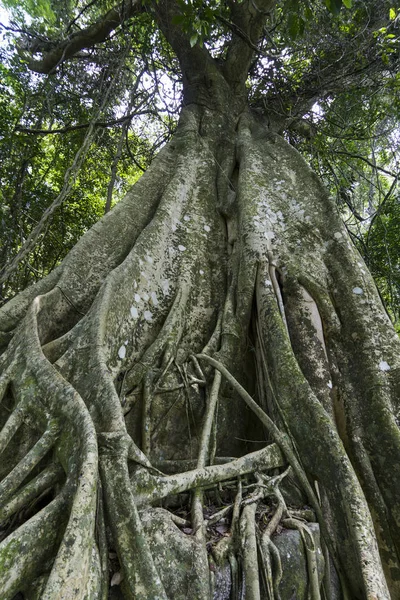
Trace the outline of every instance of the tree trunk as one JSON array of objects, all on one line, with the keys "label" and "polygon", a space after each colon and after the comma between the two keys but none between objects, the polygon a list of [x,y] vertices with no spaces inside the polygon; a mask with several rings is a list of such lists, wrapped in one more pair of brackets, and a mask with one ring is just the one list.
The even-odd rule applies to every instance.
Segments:
[{"label": "tree trunk", "polygon": [[[363,261],[352,244],[331,198],[297,152],[282,138],[271,133],[262,118],[248,110],[239,96],[230,96],[212,69],[201,84],[187,71],[186,104],[176,134],[124,200],[91,229],[51,275],[0,309],[2,405],[0,511],[5,537],[0,546],[2,599],[12,598],[20,590],[29,598],[108,598],[110,568],[128,599],[213,598],[214,559],[229,560],[234,581],[238,560],[243,567],[247,598],[279,597],[276,586],[261,576],[276,550],[270,538],[283,514],[289,527],[293,527],[293,505],[287,509],[277,483],[277,469],[287,466],[319,521],[322,535],[337,570],[346,599],[400,598],[400,502],[400,437],[396,418],[399,408],[399,342]],[[230,482],[224,493],[233,504],[230,531],[211,552],[202,508],[207,498],[217,507],[221,482]],[[275,514],[263,534],[257,519],[256,503],[274,497]],[[184,519],[173,514],[173,507],[191,504]],[[310,577],[312,599],[320,593]],[[252,484],[250,497],[241,481]]]}]

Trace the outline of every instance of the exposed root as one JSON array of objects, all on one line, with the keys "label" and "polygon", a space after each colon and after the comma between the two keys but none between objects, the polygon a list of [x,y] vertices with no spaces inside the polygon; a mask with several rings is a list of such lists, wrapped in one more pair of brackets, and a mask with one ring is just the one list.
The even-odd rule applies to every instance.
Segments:
[{"label": "exposed root", "polygon": [[243,567],[244,571],[246,595],[246,600],[261,600],[259,577],[259,572],[257,548],[255,517],[257,507],[257,503],[255,502],[247,505],[243,509],[240,524],[242,535]]},{"label": "exposed root", "polygon": [[[52,560],[62,525],[65,521],[65,510],[67,503],[66,495],[60,495],[33,517],[5,539],[0,545],[0,585],[3,600],[11,600],[15,594],[26,586],[28,581],[35,579],[46,569],[47,561]],[[40,538],[40,544],[37,543]]]},{"label": "exposed root", "polygon": [[28,475],[39,463],[54,445],[60,429],[59,425],[57,421],[51,421],[48,428],[39,440],[20,462],[3,480],[0,484],[0,502],[6,502]]},{"label": "exposed root", "polygon": [[229,479],[234,479],[241,475],[248,474],[260,469],[271,469],[283,466],[285,462],[277,445],[272,444],[261,450],[248,454],[243,457],[222,465],[215,465],[166,477],[153,476],[143,471],[140,475],[136,473],[131,480],[133,495],[138,506],[152,503],[169,495],[174,495],[201,486],[211,485]]},{"label": "exposed root", "polygon": [[38,475],[26,484],[23,488],[16,492],[14,496],[5,504],[0,509],[0,523],[3,522],[26,506],[44,492],[51,489],[54,485],[62,480],[64,472],[60,465],[52,464],[47,467]]},{"label": "exposed root", "polygon": [[125,434],[100,434],[100,469],[103,488],[106,500],[106,509],[109,523],[123,573],[123,589],[128,598],[134,600],[147,600],[151,598],[155,600],[168,600],[155,566],[153,559],[143,532],[137,507],[131,492],[127,466],[128,448],[129,442]]},{"label": "exposed root", "polygon": [[291,529],[295,529],[299,531],[306,551],[307,565],[310,589],[311,600],[319,600],[321,599],[316,557],[316,550],[313,537],[311,532],[307,526],[299,520],[292,518],[287,518],[282,521],[283,526]]},{"label": "exposed root", "polygon": [[21,403],[14,409],[0,433],[0,454],[4,451],[19,428],[24,421],[24,417],[26,413],[26,409],[24,403]]}]

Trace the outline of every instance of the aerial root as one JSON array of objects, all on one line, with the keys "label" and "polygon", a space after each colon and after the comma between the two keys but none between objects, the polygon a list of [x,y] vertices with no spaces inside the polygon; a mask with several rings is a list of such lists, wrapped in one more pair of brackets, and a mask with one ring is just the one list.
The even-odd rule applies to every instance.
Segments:
[{"label": "aerial root", "polygon": [[[206,355],[198,355],[197,358],[205,360],[221,372],[240,395],[246,403],[257,415],[265,426],[274,440],[281,449],[294,471],[307,494],[310,501],[318,517],[319,522],[323,524],[323,518],[319,504],[304,472],[299,462],[291,445],[269,417],[254,401],[245,390],[222,364]],[[318,574],[316,567],[315,547],[311,533],[307,528],[309,539],[305,538],[304,528],[295,525],[300,530],[306,550],[312,600],[320,600]],[[254,573],[249,565],[249,575],[251,578],[251,589],[248,593],[246,583],[246,594],[254,594],[248,597],[258,598],[256,588],[260,586],[257,574],[257,585]],[[243,514],[247,506],[256,505],[256,503],[268,489],[268,487],[263,493],[262,486],[259,486],[254,498],[247,501],[252,503],[244,507]],[[269,545],[270,539],[265,539],[262,545],[264,553],[269,554]],[[286,508],[283,503],[283,507],[278,508],[276,520],[279,524],[278,516],[280,519]],[[246,522],[246,530],[250,536],[250,525]],[[295,519],[290,519],[290,523],[294,524],[301,523]],[[281,495],[277,497],[282,505],[283,499]],[[277,585],[272,583],[272,589],[276,591]],[[246,511],[246,520],[251,519]],[[271,580],[267,571],[266,576],[267,580]],[[282,478],[286,473],[278,477]],[[310,538],[312,543],[308,543]],[[266,563],[268,566],[268,557]]]},{"label": "aerial root", "polygon": [[121,391],[121,402],[125,415],[131,409],[133,402],[132,395],[134,391],[142,382],[147,374],[162,356],[161,374],[156,383],[156,387],[159,387],[160,381],[172,361],[175,357],[176,349],[181,337],[185,320],[185,309],[189,295],[189,289],[187,285],[182,285],[179,289],[166,319],[156,339],[146,351],[139,361],[127,371],[123,383]]},{"label": "aerial root", "polygon": [[169,495],[177,494],[197,487],[211,485],[230,479],[236,479],[241,475],[252,473],[257,470],[278,468],[286,464],[281,452],[276,444],[271,444],[261,450],[248,454],[231,462],[219,465],[214,465],[165,477],[150,474],[147,470],[135,473],[131,482],[133,496],[138,506],[155,502]]},{"label": "aerial root", "polygon": [[260,420],[263,424],[274,441],[278,445],[290,466],[292,467],[294,472],[305,492],[311,505],[315,511],[319,522],[323,524],[323,517],[319,502],[297,457],[291,441],[286,434],[283,434],[268,415],[264,411],[251,397],[248,393],[239,383],[222,363],[204,354],[199,354],[196,358],[206,361],[220,371],[244,401]]},{"label": "aerial root", "polygon": [[27,476],[39,463],[54,445],[59,432],[59,423],[55,420],[51,420],[49,424],[48,428],[37,442],[25,456],[3,480],[0,484],[0,502],[5,503],[11,496],[18,488]]},{"label": "aerial root", "polygon": [[321,600],[317,565],[315,544],[313,536],[309,528],[305,524],[305,523],[293,518],[287,518],[283,519],[282,523],[286,528],[295,529],[299,531],[305,548],[307,564],[308,575],[310,586],[310,592],[311,600]]},{"label": "aerial root", "polygon": [[240,527],[242,534],[243,568],[244,572],[246,591],[246,600],[261,600],[260,588],[258,560],[255,516],[256,518],[257,502],[246,505],[243,509],[240,521]]},{"label": "aerial root", "polygon": [[153,373],[150,371],[148,371],[145,376],[143,386],[143,399],[142,422],[142,451],[146,456],[150,456],[151,450],[151,412],[152,400],[153,396],[151,387],[152,385],[152,377]]},{"label": "aerial root", "polygon": [[[197,465],[197,469],[201,469],[205,467],[210,449],[210,442],[212,429],[221,381],[221,374],[216,370],[210,393],[207,397],[207,404],[199,447],[199,451]],[[196,488],[193,493],[192,504],[192,522],[196,537],[205,542],[205,534],[203,514],[203,494],[200,488]]]}]

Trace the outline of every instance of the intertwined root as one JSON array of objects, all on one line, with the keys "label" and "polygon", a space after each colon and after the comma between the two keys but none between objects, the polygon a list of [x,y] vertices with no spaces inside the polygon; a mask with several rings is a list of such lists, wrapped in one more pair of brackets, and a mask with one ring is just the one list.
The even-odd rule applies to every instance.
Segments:
[{"label": "intertwined root", "polygon": [[[289,439],[284,436],[223,365],[206,355],[202,354],[190,360],[204,380],[200,362],[211,364],[216,369],[205,411],[196,469],[164,477],[152,468],[138,466],[130,480],[128,465],[136,447],[127,432],[94,433],[91,419],[82,405],[73,405],[73,416],[80,420],[70,425],[81,433],[73,445],[65,429],[59,426],[60,411],[53,407],[54,416],[46,418],[44,432],[26,455],[2,481],[1,492],[3,500],[7,500],[2,513],[5,520],[43,492],[47,492],[47,504],[36,515],[13,531],[2,543],[4,598],[12,598],[16,591],[27,588],[27,584],[45,575],[46,582],[41,591],[41,598],[107,598],[109,585],[107,523],[123,576],[123,589],[128,598],[168,598],[162,575],[158,572],[139,518],[138,506],[143,510],[152,502],[193,489],[191,531],[199,543],[197,550],[204,553],[206,565],[207,526],[212,524],[203,517],[203,490],[223,481],[240,481],[234,504],[230,534],[219,542],[212,553],[216,562],[230,561],[233,585],[239,589],[238,560],[242,566],[246,598],[259,599],[264,588],[272,600],[279,599],[279,584],[282,574],[279,553],[271,538],[279,524],[299,530],[305,546],[312,600],[320,599],[320,583],[317,572],[314,540],[305,523],[288,510],[278,485],[289,471],[273,477],[264,474],[265,470],[277,469],[289,463],[303,486],[318,517],[322,519],[320,506],[308,482]],[[206,467],[211,445],[212,426],[222,374],[262,421],[276,443],[238,459]],[[29,413],[28,406],[24,412],[19,401],[0,434],[5,449]],[[256,517],[258,503],[273,497],[278,505],[263,533],[259,528]],[[240,477],[252,474],[256,480],[248,496],[243,498]],[[15,561],[24,547],[35,558]],[[100,471],[101,482],[96,497],[97,467]],[[213,517],[216,522],[228,511],[224,508]],[[50,400],[43,397],[43,405],[47,406]],[[97,462],[97,442],[101,450]],[[68,390],[69,384],[64,383],[64,395]],[[89,423],[85,431],[84,418]],[[41,546],[35,548],[39,537]]]},{"label": "intertwined root", "polygon": [[[279,448],[273,445],[234,461],[205,468],[207,450],[210,446],[211,423],[210,412],[215,409],[221,377],[217,374],[212,388],[205,419],[198,469],[167,477],[145,471],[147,482],[136,475],[131,484],[128,471],[129,457],[132,453],[133,442],[125,432],[93,435],[93,425],[85,407],[80,404],[77,397],[69,398],[74,412],[66,412],[76,437],[71,439],[69,427],[59,425],[64,407],[57,406],[56,383],[54,382],[51,396],[44,396],[41,402],[40,416],[47,414],[44,431],[32,448],[2,481],[1,488],[3,522],[15,530],[7,536],[1,546],[3,594],[5,598],[12,598],[16,591],[29,588],[33,581],[45,575],[46,583],[41,590],[41,598],[108,597],[107,541],[103,503],[114,546],[117,552],[124,577],[123,585],[128,597],[143,598],[167,598],[166,594],[142,529],[137,506],[194,488],[194,517],[191,523],[202,540],[205,553],[205,526],[202,513],[201,488],[254,472],[258,468],[276,468],[284,463]],[[19,400],[0,433],[4,451],[12,442],[19,428],[30,414],[29,403],[23,408]],[[14,514],[19,512],[31,501],[36,499],[45,491],[47,504],[29,520],[16,528],[7,520]],[[99,465],[102,485],[97,492],[97,508],[96,503],[97,465]],[[67,382],[59,382],[66,398],[69,388]],[[100,448],[100,459],[97,463],[97,438]],[[49,365],[42,365],[45,373]],[[25,558],[19,559],[23,549]],[[38,356],[39,363],[46,360]]]},{"label": "intertwined root", "polygon": [[[258,598],[262,589],[278,600],[281,565],[272,536],[280,523],[300,530],[308,558],[310,591],[318,599],[319,582],[315,574],[315,545],[308,531],[285,504],[279,489],[281,471],[289,466],[313,510],[337,570],[355,598],[389,598],[378,550],[378,539],[387,579],[396,594],[400,528],[398,502],[400,438],[395,419],[398,386],[399,343],[382,311],[377,295],[321,186],[286,142],[257,135],[251,115],[244,115],[228,141],[232,152],[227,158],[217,152],[221,124],[213,114],[188,107],[176,137],[124,201],[84,237],[55,273],[1,310],[0,393],[5,424],[0,434],[1,467],[0,514],[7,534],[0,547],[2,589],[6,599],[35,582],[40,599],[107,598],[109,585],[109,549],[117,553],[121,584],[126,598],[165,598],[175,593],[163,567],[169,557],[153,549],[144,523],[153,503],[170,503],[173,496],[191,497],[190,541],[183,545],[207,567],[207,520],[202,510],[209,486],[233,485],[231,530],[213,549],[213,561],[229,561],[235,593],[239,594],[239,572],[243,567],[248,597]],[[234,437],[246,437],[245,418],[271,443],[262,449],[248,454]],[[258,524],[258,505],[268,497],[276,507],[266,528]],[[207,568],[207,585],[198,583],[198,598],[210,597]],[[234,449],[235,458],[220,456],[222,448]],[[360,305],[360,280],[367,300]],[[250,421],[242,400],[255,416]]]},{"label": "intertwined root", "polygon": [[[29,588],[35,580],[40,580],[40,598],[107,598],[109,585],[107,523],[123,574],[123,588],[128,598],[167,598],[166,593],[142,528],[137,506],[145,507],[150,502],[193,489],[191,525],[202,550],[206,554],[206,522],[203,517],[203,488],[228,480],[233,480],[266,469],[278,468],[286,462],[278,446],[274,444],[238,459],[207,467],[213,447],[212,432],[221,381],[221,371],[247,399],[246,393],[219,362],[206,406],[196,469],[165,477],[150,467],[125,430],[96,434],[92,418],[77,392],[43,356],[38,335],[37,316],[49,298],[39,296],[13,339],[13,346],[2,356],[7,384],[3,389],[5,395],[12,390],[14,406],[0,434],[2,452],[14,444],[19,428],[26,426],[32,429],[38,439],[1,482],[2,518],[10,532],[1,545],[3,595],[10,599],[18,590]],[[255,525],[256,503],[266,495],[264,490],[248,498],[242,511],[241,495],[237,496],[233,512],[232,533],[225,554],[233,569],[233,580],[237,579],[236,567],[238,551],[243,551],[244,576],[247,582],[248,593],[256,597],[259,589]],[[204,355],[189,358],[194,375],[188,378],[192,386],[207,382],[199,361],[215,362]],[[22,516],[24,507],[42,497],[45,506],[23,524],[9,522],[13,514]],[[143,463],[130,481],[128,466],[132,459]],[[254,402],[251,407],[270,423]],[[148,413],[144,409],[143,422],[150,424]],[[145,438],[150,449],[150,435]],[[251,545],[247,540],[250,531]]]}]

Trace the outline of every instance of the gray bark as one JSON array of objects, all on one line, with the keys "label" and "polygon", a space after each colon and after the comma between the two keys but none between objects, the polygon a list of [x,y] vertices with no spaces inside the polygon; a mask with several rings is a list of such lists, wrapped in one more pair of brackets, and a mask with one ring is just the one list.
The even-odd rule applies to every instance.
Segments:
[{"label": "gray bark", "polygon": [[[22,498],[43,493],[41,470],[57,469],[57,478],[50,480],[44,507],[26,521],[6,522],[6,536],[0,547],[4,599],[10,597],[44,575],[47,581],[40,598],[99,598],[107,573],[100,561],[99,535],[96,531],[99,471],[109,548],[117,552],[124,594],[128,598],[179,597],[168,574],[169,556],[140,524],[154,499],[175,493],[261,471],[267,474],[280,465],[291,464],[319,520],[322,534],[351,598],[397,597],[399,434],[397,427],[399,344],[367,269],[352,245],[331,199],[298,154],[281,138],[271,136],[263,124],[246,111],[237,120],[236,131],[212,111],[190,107],[184,110],[177,134],[126,198],[82,239],[53,276],[10,302],[0,313],[1,330],[9,335],[1,356],[3,478],[1,489],[20,512]],[[182,569],[190,570],[193,551],[203,558],[193,575],[197,598],[211,597],[205,535],[187,538],[187,552],[181,554]],[[260,439],[278,444],[280,451],[234,462],[206,468],[211,456],[244,456]],[[257,530],[254,508],[244,510],[245,529],[232,525],[232,544],[228,544],[225,556],[237,553],[235,538]],[[199,457],[199,470],[164,476],[152,467]],[[225,366],[217,400],[208,401],[214,368],[200,357],[203,352]],[[252,596],[263,593],[262,578],[254,580],[254,536],[244,566]],[[23,542],[29,549],[30,562],[23,561],[20,548]],[[33,446],[37,440],[51,438],[54,442]],[[16,448],[26,439],[21,456]],[[252,417],[242,399],[256,412]]]}]

